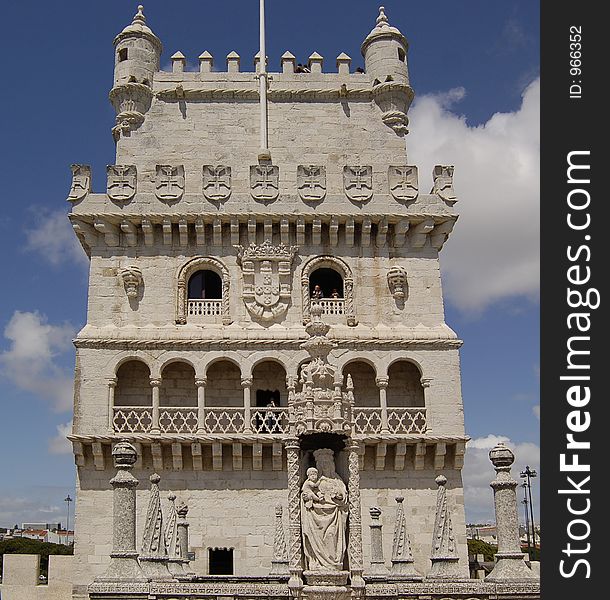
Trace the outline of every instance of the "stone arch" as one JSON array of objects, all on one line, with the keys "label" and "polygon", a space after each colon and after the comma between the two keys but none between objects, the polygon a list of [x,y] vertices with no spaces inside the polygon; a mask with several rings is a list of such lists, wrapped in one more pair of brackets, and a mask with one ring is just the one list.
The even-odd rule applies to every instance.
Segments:
[{"label": "stone arch", "polygon": [[150,383],[151,368],[144,361],[139,358],[126,358],[116,369],[116,385],[114,393],[114,406],[120,407],[125,406],[152,406],[152,389]]},{"label": "stone arch", "polygon": [[373,362],[362,357],[355,357],[344,364],[342,370],[345,382],[349,373],[351,375],[354,386],[354,399],[356,407],[375,407],[379,406],[379,393],[376,381],[376,370]]},{"label": "stone arch", "polygon": [[261,407],[267,406],[269,400],[273,400],[277,406],[287,406],[288,402],[288,392],[286,383],[287,371],[286,365],[281,361],[274,357],[264,357],[257,361],[252,368],[252,406]]},{"label": "stone arch", "polygon": [[159,403],[161,407],[197,407],[197,390],[195,384],[195,368],[189,361],[176,359],[170,359],[165,363],[161,369],[161,384],[159,390]]},{"label": "stone arch", "polygon": [[330,255],[323,255],[309,260],[303,267],[301,277],[302,296],[303,308],[303,323],[308,323],[311,319],[310,311],[311,305],[309,285],[310,276],[316,269],[323,268],[329,268],[338,271],[343,279],[345,307],[345,314],[347,318],[347,324],[354,327],[357,323],[354,310],[354,288],[353,275],[351,269],[347,263],[341,259]]},{"label": "stone arch", "polygon": [[187,320],[188,290],[188,281],[193,274],[200,270],[211,270],[215,272],[220,276],[222,284],[222,323],[226,325],[232,323],[229,312],[230,278],[228,269],[220,260],[210,257],[196,257],[189,261],[180,268],[178,275],[177,288],[176,323],[181,324],[186,324]]},{"label": "stone arch", "polygon": [[129,352],[125,352],[117,358],[115,355],[108,364],[108,368],[112,370],[112,376],[116,378],[119,368],[125,363],[131,361],[138,361],[144,363],[148,368],[153,377],[155,370],[155,362],[153,358],[148,355],[144,355],[139,353]]},{"label": "stone arch", "polygon": [[386,395],[388,407],[416,407],[421,408],[425,407],[425,400],[424,389],[421,380],[421,372],[419,366],[412,360],[405,358],[400,358],[391,362],[388,368],[388,383]]},{"label": "stone arch", "polygon": [[206,406],[211,408],[220,407],[243,407],[242,373],[238,362],[227,357],[221,357],[212,361],[207,365],[206,374]]}]

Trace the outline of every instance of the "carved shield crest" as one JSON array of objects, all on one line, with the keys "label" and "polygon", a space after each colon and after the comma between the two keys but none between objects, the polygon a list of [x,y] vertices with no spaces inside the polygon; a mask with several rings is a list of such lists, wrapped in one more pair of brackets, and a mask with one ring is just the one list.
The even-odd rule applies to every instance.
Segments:
[{"label": "carved shield crest", "polygon": [[305,201],[318,201],[323,199],[326,194],[326,171],[324,166],[309,166],[299,165],[297,168],[297,186],[300,197]]},{"label": "carved shield crest", "polygon": [[253,243],[248,247],[234,246],[238,251],[238,260],[241,264],[244,282],[243,291],[244,302],[251,315],[264,321],[272,320],[284,314],[287,310],[291,295],[291,267],[297,248],[294,246],[288,247],[283,244],[275,246],[267,239],[263,244],[257,245]]},{"label": "carved shield crest", "polygon": [[203,165],[203,192],[206,199],[212,201],[223,201],[229,199],[231,192],[231,167],[222,165],[212,166],[214,165]]},{"label": "carved shield crest", "polygon": [[107,165],[107,194],[109,198],[115,201],[127,201],[134,197],[136,192],[137,180],[137,171],[135,165]]},{"label": "carved shield crest", "polygon": [[68,196],[68,200],[74,202],[83,199],[91,190],[91,168],[89,165],[71,164],[72,176],[72,180],[70,190]]},{"label": "carved shield crest", "polygon": [[164,165],[156,165],[156,170],[155,191],[157,198],[163,201],[176,201],[181,199],[185,189],[185,181],[184,168],[182,165],[178,166]]},{"label": "carved shield crest", "polygon": [[388,178],[390,193],[397,201],[410,201],[415,199],[418,195],[418,175],[417,166],[389,166]]},{"label": "carved shield crest", "polygon": [[368,201],[373,196],[372,173],[372,166],[344,166],[344,187],[346,195],[352,200],[360,202]]},{"label": "carved shield crest", "polygon": [[431,193],[437,195],[446,202],[453,203],[458,200],[453,187],[453,179],[454,167],[446,165],[436,165],[433,170],[433,178],[434,184]]},{"label": "carved shield crest", "polygon": [[250,167],[250,179],[251,193],[254,199],[264,201],[271,201],[277,199],[279,195],[279,167],[275,165],[254,165]]}]

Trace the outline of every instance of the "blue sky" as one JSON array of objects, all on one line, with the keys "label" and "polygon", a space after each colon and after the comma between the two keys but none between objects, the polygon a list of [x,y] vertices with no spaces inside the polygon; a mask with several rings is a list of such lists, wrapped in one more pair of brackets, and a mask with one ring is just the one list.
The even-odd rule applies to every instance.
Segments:
[{"label": "blue sky", "polygon": [[[456,186],[461,216],[441,258],[446,296],[447,321],[465,342],[462,352],[463,387],[467,432],[475,440],[465,470],[467,511],[471,521],[492,518],[486,452],[495,439],[506,438],[517,448],[519,469],[528,462],[538,468],[539,310],[538,299],[538,145],[539,7],[536,1],[439,0],[435,2],[390,0],[384,4],[391,23],[401,29],[410,42],[409,67],[416,98],[411,113],[411,133],[407,138],[409,158],[428,174],[433,163],[456,164]],[[38,1],[4,4],[0,38],[5,59],[5,88],[0,100],[3,140],[0,167],[3,184],[0,235],[4,286],[0,304],[0,527],[34,519],[65,519],[64,496],[74,493],[74,463],[61,440],[62,429],[70,419],[70,381],[75,357],[69,339],[85,323],[87,263],[73,240],[65,215],[71,163],[92,164],[95,191],[104,190],[105,165],[113,162],[114,145],[110,132],[115,116],[108,99],[113,69],[112,39],[131,19],[138,3],[114,0],[86,3],[67,0],[58,4]],[[144,4],[148,22],[165,46],[161,66],[168,67],[171,54],[181,49],[193,69],[202,50],[211,51],[220,69],[228,52],[235,49],[242,57],[242,70],[251,69],[258,42],[258,1],[216,2],[147,0]],[[378,3],[367,0],[267,2],[268,52],[271,70],[279,70],[279,56],[288,49],[303,63],[314,50],[325,56],[327,70],[334,69],[335,57],[344,50],[353,58],[352,69],[364,64],[358,47],[375,22]]]}]

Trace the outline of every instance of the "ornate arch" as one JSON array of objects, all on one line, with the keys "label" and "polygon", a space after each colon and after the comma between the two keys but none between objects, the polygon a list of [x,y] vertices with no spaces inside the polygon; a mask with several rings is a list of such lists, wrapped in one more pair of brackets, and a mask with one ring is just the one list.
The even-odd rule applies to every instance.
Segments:
[{"label": "ornate arch", "polygon": [[354,327],[357,323],[354,308],[354,288],[352,271],[346,262],[339,258],[328,255],[324,255],[309,260],[304,266],[302,270],[301,278],[303,309],[303,321],[306,325],[311,319],[310,311],[311,305],[309,287],[309,279],[312,272],[319,268],[327,267],[338,271],[343,275],[345,303],[345,311],[347,318],[347,324]]},{"label": "ornate arch", "polygon": [[229,312],[229,303],[230,281],[229,272],[226,266],[220,261],[214,258],[208,257],[199,257],[192,259],[182,266],[178,274],[177,295],[176,324],[186,324],[187,320],[186,315],[187,304],[188,284],[191,275],[200,270],[207,269],[214,271],[221,277],[222,285],[222,324],[227,325],[232,322]]}]

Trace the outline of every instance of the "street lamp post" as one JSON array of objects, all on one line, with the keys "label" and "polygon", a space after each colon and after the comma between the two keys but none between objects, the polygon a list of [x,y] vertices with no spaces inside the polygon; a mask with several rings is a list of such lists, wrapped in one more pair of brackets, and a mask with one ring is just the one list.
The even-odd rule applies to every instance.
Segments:
[{"label": "street lamp post", "polygon": [[532,545],[535,552],[536,549],[536,542],[535,525],[533,507],[532,497],[531,492],[531,479],[537,477],[537,472],[531,468],[527,465],[524,471],[520,473],[521,478],[527,479],[527,488],[529,499],[530,517],[532,533]]},{"label": "street lamp post", "polygon": [[66,545],[69,545],[69,529],[70,507],[70,503],[74,500],[70,497],[69,493],[66,498],[63,500],[66,502],[67,506],[67,512],[66,533]]},{"label": "street lamp post", "polygon": [[524,497],[522,503],[524,506],[525,519],[528,554],[531,561],[531,544],[530,531],[529,514],[528,507],[529,501],[528,503],[527,489],[528,487],[526,482],[523,482],[521,487],[524,489]]}]

